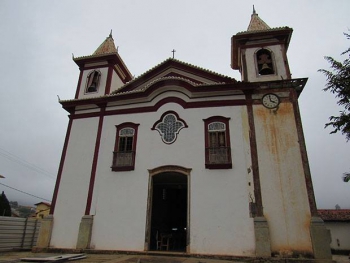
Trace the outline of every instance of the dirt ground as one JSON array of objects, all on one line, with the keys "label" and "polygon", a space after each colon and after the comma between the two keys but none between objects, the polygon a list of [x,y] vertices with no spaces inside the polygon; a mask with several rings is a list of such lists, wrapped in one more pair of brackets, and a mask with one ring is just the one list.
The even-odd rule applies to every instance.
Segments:
[{"label": "dirt ground", "polygon": [[[110,254],[85,254],[87,258],[74,261],[70,261],[69,262],[86,263],[232,263],[233,261],[210,259],[179,257],[158,256],[136,255]],[[45,253],[19,252],[0,252],[0,263],[11,263],[24,262],[19,259],[28,258],[39,258],[57,256],[61,254]],[[68,261],[60,261],[63,262],[68,262]],[[35,262],[40,262],[38,261],[32,261]]]},{"label": "dirt ground", "polygon": [[[111,254],[85,254],[86,258],[74,261],[78,263],[233,263],[231,262],[239,263],[243,263],[243,261],[221,260],[217,259],[199,258],[177,257],[156,256],[138,255]],[[43,253],[21,252],[14,252],[0,252],[0,263],[13,263],[24,262],[20,259],[27,258],[39,258],[57,256],[61,254],[53,253]],[[349,257],[342,255],[333,255],[333,260],[337,263],[350,263]],[[69,262],[67,261],[60,261],[63,262]],[[35,262],[40,262],[38,261],[32,261]]]}]

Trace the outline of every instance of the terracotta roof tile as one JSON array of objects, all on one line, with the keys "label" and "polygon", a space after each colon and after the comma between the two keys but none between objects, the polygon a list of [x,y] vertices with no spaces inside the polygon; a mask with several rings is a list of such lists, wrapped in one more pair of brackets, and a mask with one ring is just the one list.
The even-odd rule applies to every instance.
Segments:
[{"label": "terracotta roof tile", "polygon": [[[169,61],[174,61],[181,64],[197,69],[204,71],[208,73],[213,74],[220,77],[227,78],[233,81],[233,82],[237,82],[236,81],[235,79],[213,71],[185,62],[173,58],[169,58],[148,70],[124,85],[122,88],[124,88],[134,82],[138,80],[143,78],[145,75]],[[119,91],[115,91],[115,93],[117,92]]]},{"label": "terracotta roof tile", "polygon": [[117,48],[115,47],[114,40],[112,36],[112,34],[110,34],[106,39],[96,50],[93,54],[94,55],[101,55],[106,54],[115,53],[117,52]]},{"label": "terracotta roof tile", "polygon": [[290,27],[286,26],[281,26],[283,27],[268,28],[270,29],[262,30],[258,30],[242,31],[237,33],[236,35],[250,34],[253,33],[260,32],[258,33],[263,32],[272,32],[281,30],[286,29],[291,29]]},{"label": "terracotta roof tile", "polygon": [[249,25],[247,29],[247,31],[251,31],[266,30],[270,29],[270,28],[258,15],[254,9],[252,16],[251,14],[251,19]]},{"label": "terracotta roof tile", "polygon": [[319,216],[325,221],[350,221],[350,209],[319,209],[318,212]]}]

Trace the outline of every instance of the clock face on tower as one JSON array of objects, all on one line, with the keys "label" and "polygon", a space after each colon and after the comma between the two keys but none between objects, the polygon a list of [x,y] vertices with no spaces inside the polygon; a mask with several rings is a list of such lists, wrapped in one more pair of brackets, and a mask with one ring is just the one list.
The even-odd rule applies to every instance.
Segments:
[{"label": "clock face on tower", "polygon": [[267,108],[272,109],[278,107],[280,101],[279,97],[275,94],[271,93],[267,93],[269,94],[265,94],[262,98],[262,104]]}]

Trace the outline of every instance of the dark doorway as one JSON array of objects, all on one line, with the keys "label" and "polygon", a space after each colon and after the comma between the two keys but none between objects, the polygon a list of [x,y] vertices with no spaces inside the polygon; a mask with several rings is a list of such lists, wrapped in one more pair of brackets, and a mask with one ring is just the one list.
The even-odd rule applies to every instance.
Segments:
[{"label": "dark doorway", "polygon": [[187,221],[187,176],[179,173],[167,172],[169,173],[163,173],[153,176],[152,210],[151,219],[151,240],[150,249],[153,250],[178,251],[186,251]]}]

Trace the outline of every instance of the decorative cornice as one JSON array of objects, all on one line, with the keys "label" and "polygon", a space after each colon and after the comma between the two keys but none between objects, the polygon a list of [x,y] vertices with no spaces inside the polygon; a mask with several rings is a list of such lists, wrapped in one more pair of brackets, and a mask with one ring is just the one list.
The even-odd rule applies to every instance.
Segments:
[{"label": "decorative cornice", "polygon": [[271,32],[273,32],[283,30],[288,30],[293,29],[287,26],[282,26],[284,27],[278,27],[266,29],[260,30],[250,30],[238,32],[236,35],[240,35],[256,33]]},{"label": "decorative cornice", "polygon": [[140,80],[143,80],[146,75],[168,63],[173,62],[180,64],[180,65],[189,67],[195,70],[198,70],[204,72],[208,74],[211,74],[217,77],[226,79],[228,83],[229,82],[233,82],[231,83],[237,82],[235,79],[228,76],[223,75],[210,70],[187,63],[176,59],[170,58],[169,58],[148,70],[142,74],[128,82],[122,87],[119,89],[126,89],[130,87],[133,84]]},{"label": "decorative cornice", "polygon": [[[60,103],[74,102],[81,101],[95,100],[98,99],[109,98],[126,95],[129,94],[142,93],[144,92],[154,85],[162,81],[172,80],[176,80],[187,83],[188,84],[195,87],[203,87],[208,86],[206,87],[214,86],[227,85],[227,83],[222,83],[205,84],[201,84],[195,83],[185,78],[179,77],[167,76],[169,77],[163,77],[153,80],[153,81],[142,88],[136,89],[134,90],[120,91],[120,89],[109,94],[104,95],[100,96],[89,97],[77,99],[63,100],[59,100]],[[241,82],[236,82],[239,83],[243,83]]]},{"label": "decorative cornice", "polygon": [[116,55],[119,53],[115,52],[109,52],[111,53],[98,54],[94,54],[85,56],[75,57],[72,59],[76,62],[77,61],[93,58],[97,58],[101,57],[101,58],[111,55]]}]

